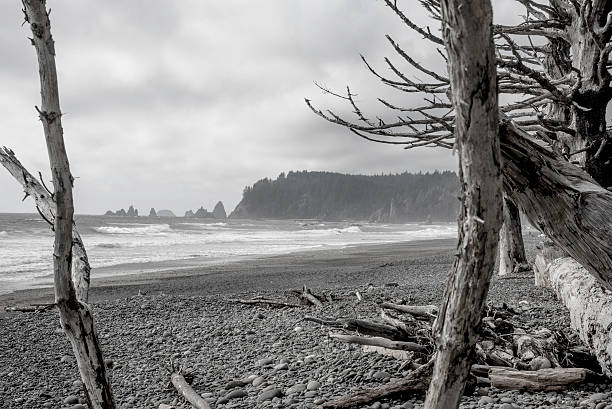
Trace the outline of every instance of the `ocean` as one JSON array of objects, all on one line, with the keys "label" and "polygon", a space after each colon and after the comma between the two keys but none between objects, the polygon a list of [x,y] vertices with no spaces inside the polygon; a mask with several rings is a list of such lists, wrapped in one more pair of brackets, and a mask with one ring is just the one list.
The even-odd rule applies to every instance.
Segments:
[{"label": "ocean", "polygon": [[[92,278],[98,277],[158,271],[225,263],[247,259],[310,250],[339,248],[359,245],[457,237],[456,223],[431,224],[385,224],[342,222],[325,222],[309,220],[233,220],[221,221],[208,219],[176,218],[122,217],[78,215],[76,221],[87,251],[92,269]],[[53,234],[46,222],[36,214],[0,214],[0,293],[6,293],[21,289],[52,285],[52,260]]]}]

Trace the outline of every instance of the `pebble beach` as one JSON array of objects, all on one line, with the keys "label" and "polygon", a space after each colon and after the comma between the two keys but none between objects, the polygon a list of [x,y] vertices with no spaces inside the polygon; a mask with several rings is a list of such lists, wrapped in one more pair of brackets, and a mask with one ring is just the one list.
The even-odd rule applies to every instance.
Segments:
[{"label": "pebble beach", "polygon": [[[310,408],[353,391],[380,385],[407,375],[411,369],[399,369],[402,362],[391,357],[365,352],[361,346],[340,343],[328,337],[329,328],[304,320],[304,316],[376,318],[378,302],[386,301],[416,304],[439,304],[443,291],[443,284],[452,262],[455,241],[446,239],[348,248],[331,251],[306,252],[176,272],[168,271],[145,276],[129,276],[93,281],[90,299],[119,408],[190,408],[169,384],[170,365],[180,366],[192,381],[192,387],[216,408]],[[57,312],[53,310],[34,313],[4,312],[0,313],[0,408],[86,408],[78,371],[67,340],[59,327]],[[522,313],[514,319],[522,328],[560,330],[571,338],[568,313],[549,290],[534,287],[531,273],[493,279],[489,301],[522,306]],[[462,408],[612,408],[612,390],[609,384],[586,384],[563,393],[524,393],[481,387],[462,400]],[[316,294],[327,294],[335,301],[323,303],[323,307],[278,308],[238,304],[231,299],[260,297],[291,302],[297,301],[291,290],[299,290],[304,284]],[[0,306],[45,302],[52,302],[52,289],[43,288],[2,295]],[[423,395],[375,402],[366,407],[380,409],[421,408]],[[535,237],[526,237],[529,257],[533,257]],[[363,298],[360,302],[353,294],[358,290]]]}]

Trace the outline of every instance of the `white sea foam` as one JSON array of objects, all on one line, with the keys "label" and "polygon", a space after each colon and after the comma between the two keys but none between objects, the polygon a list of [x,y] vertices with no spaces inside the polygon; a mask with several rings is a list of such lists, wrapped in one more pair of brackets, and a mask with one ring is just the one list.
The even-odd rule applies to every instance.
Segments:
[{"label": "white sea foam", "polygon": [[150,224],[146,225],[144,224],[142,225],[129,225],[132,227],[125,227],[107,226],[95,227],[94,230],[100,233],[107,234],[137,234],[141,235],[165,233],[171,231],[170,225],[166,224]]},{"label": "white sea foam", "polygon": [[6,237],[8,236],[8,232],[4,231],[0,231],[0,237]]}]

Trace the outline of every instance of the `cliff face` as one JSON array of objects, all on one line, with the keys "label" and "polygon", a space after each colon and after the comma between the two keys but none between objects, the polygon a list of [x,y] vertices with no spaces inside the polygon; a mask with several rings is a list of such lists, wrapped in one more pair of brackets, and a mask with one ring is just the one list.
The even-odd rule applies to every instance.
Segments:
[{"label": "cliff face", "polygon": [[423,174],[404,174],[371,176],[357,175],[348,175],[326,172],[290,172],[288,175],[282,174],[275,180],[264,179],[244,189],[242,200],[231,214],[229,218],[273,218],[278,219],[367,220],[379,222],[442,221],[451,221],[457,219],[459,183],[456,174],[452,172],[438,172]]}]

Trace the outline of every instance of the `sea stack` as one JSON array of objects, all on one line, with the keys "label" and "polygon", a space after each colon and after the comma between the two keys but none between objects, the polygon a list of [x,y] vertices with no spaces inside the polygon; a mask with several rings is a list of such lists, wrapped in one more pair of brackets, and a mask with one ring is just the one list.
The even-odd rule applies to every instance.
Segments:
[{"label": "sea stack", "polygon": [[221,219],[225,220],[227,217],[227,215],[223,204],[220,200],[215,206],[212,212],[215,219]]},{"label": "sea stack", "polygon": [[151,208],[149,213],[149,217],[157,217],[157,213],[155,209],[156,208]]},{"label": "sea stack", "polygon": [[132,217],[137,217],[138,215],[138,211],[135,209],[134,209],[133,205],[130,205],[128,210],[127,212],[127,216]]}]

